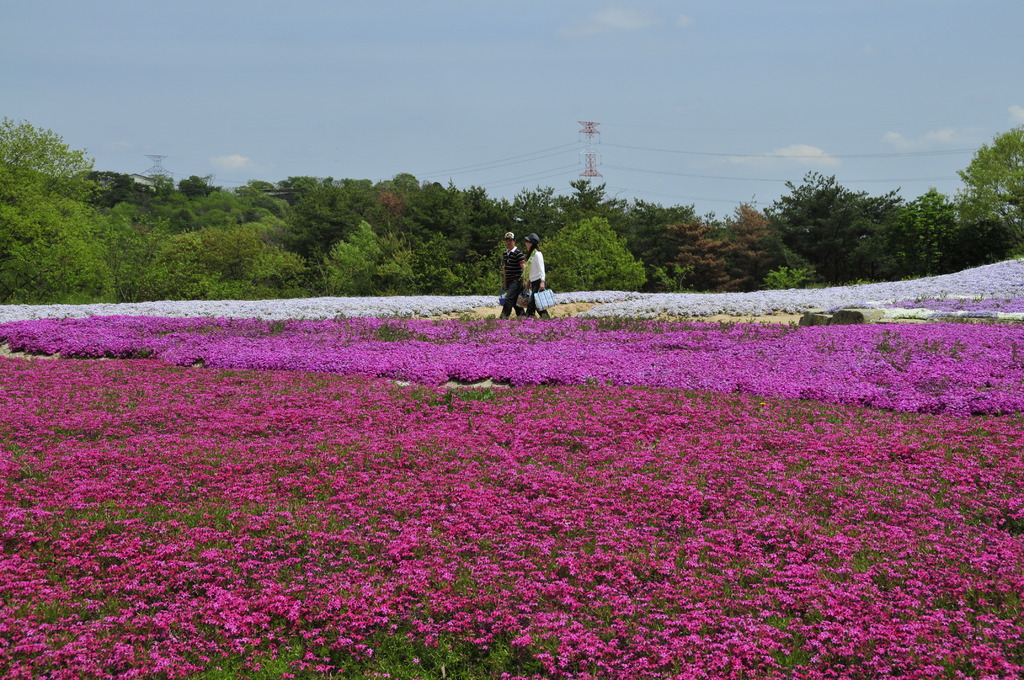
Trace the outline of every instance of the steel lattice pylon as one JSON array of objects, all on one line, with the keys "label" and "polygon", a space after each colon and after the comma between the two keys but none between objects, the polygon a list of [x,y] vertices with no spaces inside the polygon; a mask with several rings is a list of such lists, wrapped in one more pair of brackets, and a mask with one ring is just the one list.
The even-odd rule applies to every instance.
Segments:
[{"label": "steel lattice pylon", "polygon": [[162,160],[167,157],[163,155],[146,155],[152,162],[153,164],[144,174],[149,177],[159,176],[164,177],[169,177],[170,173],[162,166]]},{"label": "steel lattice pylon", "polygon": [[603,177],[597,169],[599,155],[592,146],[595,138],[599,140],[600,133],[596,128],[601,123],[589,121],[578,121],[583,127],[579,132],[587,139],[587,146],[581,154],[584,158],[584,171],[580,173],[579,177]]}]

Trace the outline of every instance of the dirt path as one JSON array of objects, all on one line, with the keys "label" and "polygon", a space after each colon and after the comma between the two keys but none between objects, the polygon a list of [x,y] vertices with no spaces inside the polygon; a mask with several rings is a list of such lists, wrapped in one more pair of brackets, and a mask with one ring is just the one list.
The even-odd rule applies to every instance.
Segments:
[{"label": "dirt path", "polygon": [[51,355],[38,355],[21,352],[12,351],[8,344],[4,343],[0,345],[0,356],[33,359],[41,358],[44,359],[55,359],[59,358],[59,354]]},{"label": "dirt path", "polygon": [[662,315],[657,320],[682,321],[716,322],[729,323],[762,323],[785,324],[798,324],[803,315],[801,314],[781,314],[755,315],[741,315],[739,316],[722,314],[702,317],[685,317]]},{"label": "dirt path", "polygon": [[[655,320],[668,321],[687,321],[761,323],[796,324],[800,321],[802,314],[789,314],[749,315],[737,316],[721,314],[704,317],[690,317],[661,315]],[[431,318],[454,319],[476,319],[499,318],[502,308],[498,306],[475,307],[472,311],[439,315]],[[551,316],[555,318],[565,318],[574,317],[600,305],[595,303],[559,303],[550,309]]]},{"label": "dirt path", "polygon": [[[427,318],[455,319],[469,319],[473,320],[499,317],[502,309],[499,305],[491,306],[476,307],[472,311],[444,314]],[[574,317],[596,306],[596,303],[559,303],[549,310],[552,317],[557,318]]]}]

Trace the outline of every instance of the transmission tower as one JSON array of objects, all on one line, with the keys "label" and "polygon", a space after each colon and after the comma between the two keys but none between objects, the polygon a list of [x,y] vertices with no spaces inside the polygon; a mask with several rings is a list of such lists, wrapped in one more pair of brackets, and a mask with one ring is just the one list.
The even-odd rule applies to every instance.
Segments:
[{"label": "transmission tower", "polygon": [[163,155],[145,155],[152,161],[153,165],[144,174],[149,177],[159,176],[164,177],[169,177],[170,173],[162,166],[162,160],[167,157]]},{"label": "transmission tower", "polygon": [[599,155],[593,147],[595,138],[599,141],[600,132],[596,128],[601,123],[589,121],[578,121],[583,127],[579,132],[586,138],[587,146],[581,154],[584,158],[585,170],[579,174],[580,177],[602,177],[597,168]]}]

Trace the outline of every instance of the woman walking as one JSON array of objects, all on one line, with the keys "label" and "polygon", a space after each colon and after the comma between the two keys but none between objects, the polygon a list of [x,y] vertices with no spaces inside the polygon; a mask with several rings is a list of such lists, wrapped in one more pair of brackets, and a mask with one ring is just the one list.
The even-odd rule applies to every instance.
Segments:
[{"label": "woman walking", "polygon": [[[525,237],[526,259],[524,277],[531,293],[526,311],[527,316],[532,317],[537,313],[536,304],[536,296],[538,292],[546,289],[546,269],[543,255],[539,248],[540,238],[536,233],[531,233]],[[540,318],[551,319],[550,314],[545,308],[539,311]]]}]

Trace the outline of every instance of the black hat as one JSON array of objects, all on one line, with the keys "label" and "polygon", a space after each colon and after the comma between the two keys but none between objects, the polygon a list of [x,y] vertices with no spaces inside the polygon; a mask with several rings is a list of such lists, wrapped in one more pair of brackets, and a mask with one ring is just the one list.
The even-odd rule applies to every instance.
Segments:
[{"label": "black hat", "polygon": [[535,233],[531,233],[526,236],[524,240],[531,243],[535,245],[539,244],[540,240],[540,236]]}]

